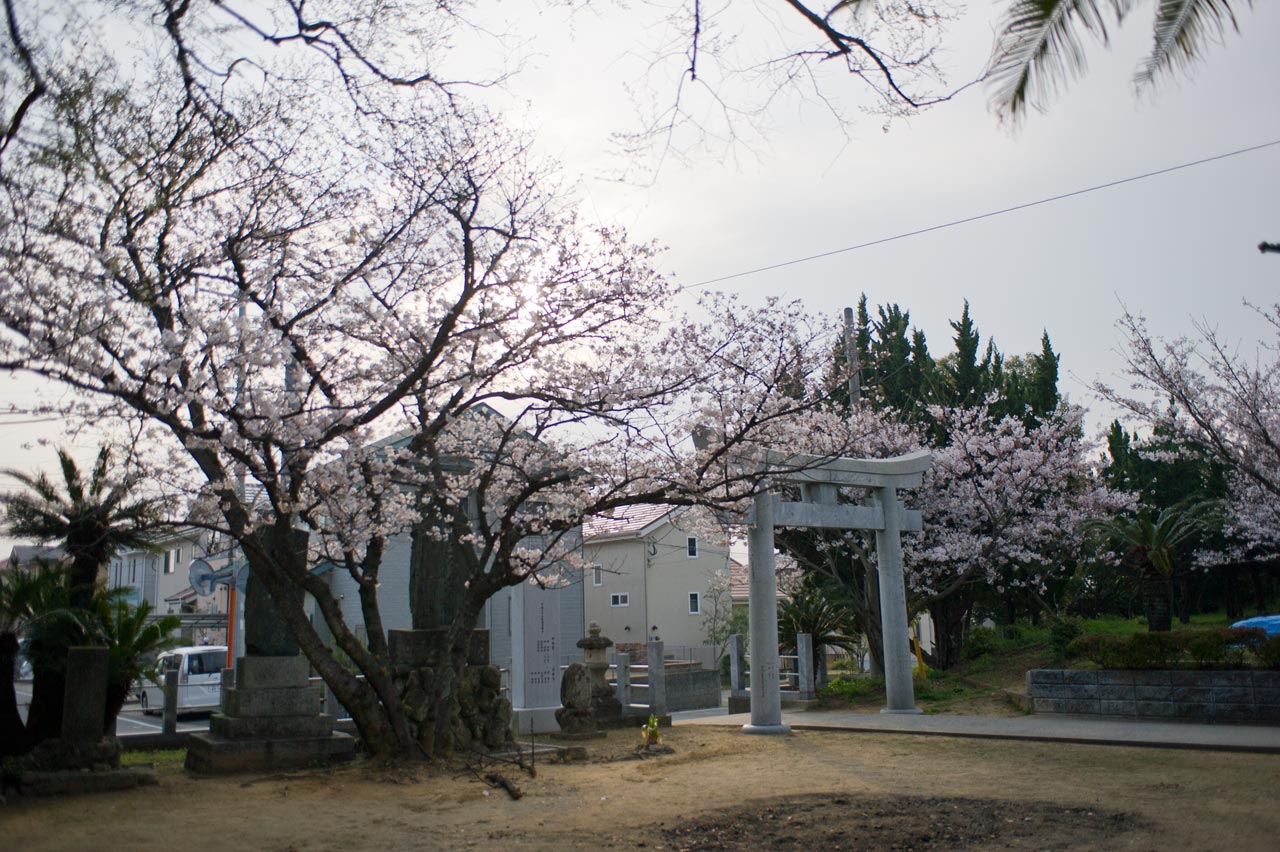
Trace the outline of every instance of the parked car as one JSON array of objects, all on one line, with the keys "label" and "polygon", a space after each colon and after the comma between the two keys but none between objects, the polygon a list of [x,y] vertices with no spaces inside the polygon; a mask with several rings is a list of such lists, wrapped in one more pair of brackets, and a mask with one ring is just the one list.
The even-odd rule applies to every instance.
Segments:
[{"label": "parked car", "polygon": [[222,671],[225,666],[227,646],[207,645],[174,648],[161,654],[156,661],[159,680],[145,679],[139,690],[140,708],[145,713],[163,713],[164,699],[162,686],[164,673],[170,671],[178,672],[178,713],[217,709],[220,704]]}]

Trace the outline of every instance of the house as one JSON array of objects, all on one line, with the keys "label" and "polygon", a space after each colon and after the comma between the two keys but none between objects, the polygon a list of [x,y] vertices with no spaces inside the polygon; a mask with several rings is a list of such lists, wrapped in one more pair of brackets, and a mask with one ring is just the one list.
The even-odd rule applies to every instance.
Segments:
[{"label": "house", "polygon": [[7,568],[12,569],[24,566],[31,566],[43,563],[50,564],[58,564],[64,559],[65,551],[63,546],[15,545],[12,549],[10,555],[5,563]]},{"label": "house", "polygon": [[198,613],[224,613],[226,609],[226,589],[220,587],[213,595],[200,596],[190,585],[189,572],[191,564],[198,558],[218,563],[219,557],[210,553],[211,547],[218,547],[206,530],[185,526],[149,534],[147,547],[121,551],[112,558],[107,567],[107,588],[124,588],[130,590],[127,599],[136,605],[145,601],[159,614]]},{"label": "house", "polygon": [[[727,582],[730,565],[728,542],[713,519],[702,509],[666,505],[624,506],[607,515],[590,518],[584,526],[584,553],[586,568],[583,589],[585,620],[600,623],[602,634],[612,639],[620,650],[637,649],[650,638],[661,638],[668,654],[682,648],[701,649],[708,644],[706,620],[710,594]],[[712,669],[715,661],[710,656],[702,663]]]}]

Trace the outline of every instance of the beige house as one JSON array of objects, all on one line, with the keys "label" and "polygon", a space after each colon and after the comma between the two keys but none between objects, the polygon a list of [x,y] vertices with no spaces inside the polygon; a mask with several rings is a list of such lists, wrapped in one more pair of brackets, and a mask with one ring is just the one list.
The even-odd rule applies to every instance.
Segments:
[{"label": "beige house", "polygon": [[584,554],[587,565],[584,578],[584,620],[601,624],[602,632],[620,646],[639,645],[654,637],[662,639],[668,652],[680,647],[699,647],[707,644],[706,625],[709,587],[727,576],[729,568],[728,542],[719,528],[703,510],[660,505],[619,508],[606,516],[596,516],[584,523]]}]

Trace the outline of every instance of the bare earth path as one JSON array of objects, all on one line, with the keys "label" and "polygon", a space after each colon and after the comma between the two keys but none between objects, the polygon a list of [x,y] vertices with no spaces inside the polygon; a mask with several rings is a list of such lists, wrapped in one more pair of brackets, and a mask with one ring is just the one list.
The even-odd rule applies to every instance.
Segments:
[{"label": "bare earth path", "polygon": [[1112,850],[1270,852],[1280,847],[1280,756],[828,732],[799,732],[787,737],[749,737],[725,728],[683,726],[664,733],[675,754],[642,760],[628,757],[636,734],[624,731],[590,745],[593,758],[582,764],[539,764],[536,779],[511,766],[500,770],[525,793],[517,802],[465,771],[389,771],[363,766],[326,771],[204,779],[165,769],[159,786],[133,792],[64,799],[11,799],[0,807],[0,848],[18,850],[153,850],[207,852],[245,849],[296,852],[461,849],[528,850],[590,849],[697,850]]}]

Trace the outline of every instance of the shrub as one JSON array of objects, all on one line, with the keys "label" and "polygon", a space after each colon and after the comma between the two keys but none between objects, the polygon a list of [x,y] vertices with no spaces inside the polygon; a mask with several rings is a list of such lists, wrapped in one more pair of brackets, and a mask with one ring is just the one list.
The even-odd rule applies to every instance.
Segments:
[{"label": "shrub", "polygon": [[1071,618],[1061,618],[1053,621],[1050,627],[1050,646],[1055,656],[1059,659],[1065,659],[1069,657],[1068,649],[1071,642],[1083,634],[1083,628],[1079,619]]},{"label": "shrub", "polygon": [[974,660],[997,651],[1001,645],[1001,640],[994,629],[985,627],[975,627],[970,630],[964,640],[961,653],[963,660]]},{"label": "shrub", "polygon": [[1188,665],[1204,668],[1241,668],[1250,664],[1250,652],[1256,649],[1258,659],[1263,665],[1272,666],[1264,652],[1272,653],[1280,659],[1280,646],[1270,652],[1270,644],[1263,644],[1265,634],[1255,629],[1218,628],[1167,633],[1141,633],[1130,636],[1091,634],[1079,637],[1069,643],[1067,654],[1084,658],[1103,668],[1130,669],[1150,669],[1173,668]]},{"label": "shrub", "polygon": [[825,698],[842,698],[851,701],[876,695],[884,689],[884,682],[882,678],[871,676],[859,676],[855,677],[837,677],[821,689],[820,695]]},{"label": "shrub", "polygon": [[1269,669],[1280,669],[1280,634],[1262,642],[1257,650],[1257,654],[1260,662],[1263,666]]}]

